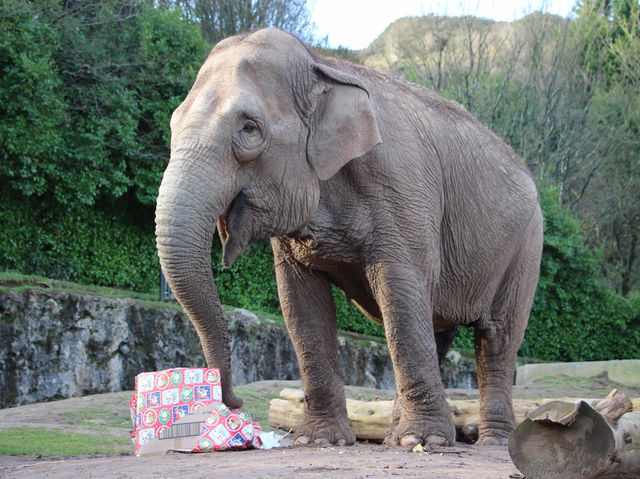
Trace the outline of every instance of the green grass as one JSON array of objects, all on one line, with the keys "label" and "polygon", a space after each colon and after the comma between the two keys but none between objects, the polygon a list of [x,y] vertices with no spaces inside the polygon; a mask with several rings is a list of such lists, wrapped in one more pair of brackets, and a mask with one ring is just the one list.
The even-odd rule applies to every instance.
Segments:
[{"label": "green grass", "polygon": [[99,435],[65,432],[61,430],[51,430],[29,427],[16,427],[0,431],[0,454],[11,455],[32,455],[72,456],[92,454],[115,454],[133,451],[133,445],[128,437],[117,437],[107,433]]},{"label": "green grass", "polygon": [[244,386],[236,386],[234,389],[236,393],[244,402],[243,407],[247,409],[251,416],[253,421],[259,423],[263,430],[268,431],[274,430],[270,426],[268,419],[268,412],[270,400],[278,397],[279,391],[271,393],[251,386],[252,385],[246,385]]},{"label": "green grass", "polygon": [[27,275],[20,273],[10,271],[0,272],[0,291],[7,290],[21,291],[29,289],[38,289],[56,292],[63,291],[73,293],[99,295],[110,298],[125,298],[138,300],[140,302],[162,307],[180,307],[172,303],[158,301],[158,296],[153,294],[143,293],[124,289],[86,285],[72,282],[56,280],[36,275]]},{"label": "green grass", "polygon": [[71,411],[66,411],[58,414],[66,423],[71,425],[95,427],[98,426],[106,426],[116,428],[120,428],[130,430],[132,426],[130,414],[127,405],[123,405],[123,407],[116,412],[112,411],[111,409],[100,406],[91,406],[84,408]]},{"label": "green grass", "polygon": [[[129,437],[128,431],[132,428],[128,404],[129,394],[111,398],[96,396],[94,403],[86,406],[54,413],[61,424],[60,428],[16,427],[0,430],[0,454],[14,455],[77,456],[91,454],[106,454],[133,453],[134,446]],[[235,387],[236,392],[244,401],[244,406],[251,415],[254,421],[258,422],[265,431],[272,431],[268,421],[269,401],[278,396],[279,390],[271,391],[248,385]]]}]

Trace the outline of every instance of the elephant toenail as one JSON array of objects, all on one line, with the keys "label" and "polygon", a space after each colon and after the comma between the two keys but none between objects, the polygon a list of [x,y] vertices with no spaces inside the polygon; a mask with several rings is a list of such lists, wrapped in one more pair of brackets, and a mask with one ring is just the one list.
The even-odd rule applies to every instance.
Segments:
[{"label": "elephant toenail", "polygon": [[421,443],[421,440],[417,437],[413,435],[407,435],[403,437],[402,437],[400,441],[400,445],[403,446],[414,446]]},{"label": "elephant toenail", "polygon": [[429,446],[444,446],[449,445],[447,441],[444,437],[436,435],[429,435],[426,439],[425,443]]},{"label": "elephant toenail", "polygon": [[308,445],[310,440],[310,438],[306,436],[300,436],[294,440],[294,445]]}]

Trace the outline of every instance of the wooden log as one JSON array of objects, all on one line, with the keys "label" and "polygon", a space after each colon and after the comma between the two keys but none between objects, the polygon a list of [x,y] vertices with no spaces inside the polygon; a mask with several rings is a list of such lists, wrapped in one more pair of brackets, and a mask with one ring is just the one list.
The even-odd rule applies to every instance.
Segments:
[{"label": "wooden log", "polygon": [[631,399],[623,393],[617,389],[613,389],[608,396],[596,404],[595,408],[609,423],[613,425],[626,413],[632,410],[633,406]]},{"label": "wooden log", "polygon": [[528,478],[560,479],[623,478],[640,477],[640,412],[632,412],[632,401],[618,390],[614,390],[600,402],[574,401],[554,401],[541,406],[531,413],[515,430],[509,440],[509,453],[516,467]]},{"label": "wooden log", "polygon": [[[347,410],[352,429],[357,438],[363,440],[379,441],[383,440],[391,424],[391,420],[393,405],[393,401],[362,401],[347,399]],[[283,389],[278,398],[271,400],[268,418],[271,426],[285,430],[295,430],[296,425],[302,423],[303,413],[303,392],[299,389]],[[469,400],[453,400],[448,400],[457,434],[457,441],[472,443],[476,441],[478,436],[479,401],[475,399]],[[529,413],[551,399],[539,400],[514,399],[513,405],[516,424],[522,423]]]}]

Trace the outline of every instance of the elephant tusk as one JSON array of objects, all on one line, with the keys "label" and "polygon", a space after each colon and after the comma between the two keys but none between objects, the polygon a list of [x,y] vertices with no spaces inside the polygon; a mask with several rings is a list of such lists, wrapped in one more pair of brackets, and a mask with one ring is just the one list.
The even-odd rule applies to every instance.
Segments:
[{"label": "elephant tusk", "polygon": [[218,217],[218,228],[221,239],[223,243],[227,241],[229,235],[228,234],[227,228],[226,213]]}]

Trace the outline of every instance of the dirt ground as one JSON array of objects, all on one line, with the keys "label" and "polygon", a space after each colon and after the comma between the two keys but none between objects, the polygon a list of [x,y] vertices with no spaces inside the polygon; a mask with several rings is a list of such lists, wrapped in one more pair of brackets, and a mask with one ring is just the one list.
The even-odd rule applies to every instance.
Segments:
[{"label": "dirt ground", "polygon": [[[99,427],[102,432],[122,437],[121,454],[62,457],[39,455],[0,456],[0,477],[13,478],[109,478],[118,479],[141,478],[196,478],[203,477],[245,479],[268,477],[283,477],[362,478],[375,477],[472,478],[522,478],[508,456],[507,447],[491,447],[462,444],[429,452],[411,452],[408,448],[359,443],[352,447],[290,448],[291,436],[285,437],[282,449],[197,454],[168,453],[160,456],[138,457],[133,456],[133,445],[124,439],[128,432],[126,408],[131,392],[120,392],[30,405],[0,410],[0,434],[6,429],[25,426],[58,429],[86,434]],[[514,386],[514,397],[604,397],[614,385],[606,378],[588,380],[563,377],[526,387]],[[259,420],[266,425],[266,397],[284,387],[297,386],[298,382],[276,381],[264,381],[241,387],[245,398],[255,396],[257,400],[246,408],[264,416]],[[347,396],[365,399],[388,399],[390,392],[348,387]],[[477,397],[477,390],[448,390],[449,397],[468,398]],[[77,417],[69,417],[69,410],[80,411]],[[638,396],[640,392],[635,390],[624,391],[633,396]],[[81,411],[90,412],[91,419]]]},{"label": "dirt ground", "polygon": [[130,454],[111,456],[86,456],[66,458],[23,456],[0,456],[0,477],[13,478],[49,478],[53,479],[84,478],[194,478],[203,477],[226,478],[295,477],[349,478],[402,477],[442,478],[471,478],[478,479],[520,477],[510,459],[505,447],[483,447],[466,445],[443,449],[432,453],[414,453],[398,447],[391,448],[379,445],[359,443],[351,447],[309,448],[289,448],[201,454],[169,454],[153,457],[136,457]]}]

